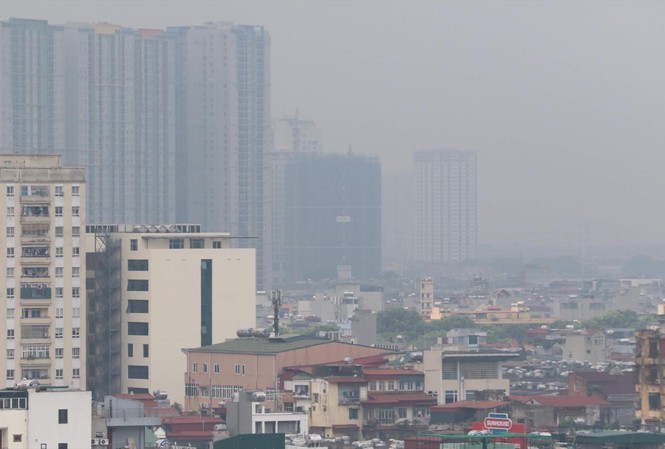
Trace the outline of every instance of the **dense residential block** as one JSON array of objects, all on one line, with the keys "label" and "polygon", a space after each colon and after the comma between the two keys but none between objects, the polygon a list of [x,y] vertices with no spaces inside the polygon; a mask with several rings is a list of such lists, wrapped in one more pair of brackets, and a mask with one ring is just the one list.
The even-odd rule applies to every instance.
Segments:
[{"label": "dense residential block", "polygon": [[86,271],[85,256],[85,242],[81,235],[86,219],[86,187],[84,169],[62,167],[60,156],[42,155],[0,155],[0,219],[4,224],[4,230],[0,239],[0,271],[4,272],[3,305],[0,309],[0,321],[4,323],[5,338],[0,339],[0,381],[10,387],[24,378],[58,386],[71,386],[84,389],[86,376],[86,293],[83,279]]}]

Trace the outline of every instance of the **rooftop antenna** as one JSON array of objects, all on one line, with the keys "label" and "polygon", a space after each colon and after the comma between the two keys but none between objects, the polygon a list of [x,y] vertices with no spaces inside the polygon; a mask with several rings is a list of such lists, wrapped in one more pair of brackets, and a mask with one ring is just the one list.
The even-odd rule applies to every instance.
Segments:
[{"label": "rooftop antenna", "polygon": [[274,334],[276,338],[279,333],[279,308],[281,304],[281,290],[271,290],[271,300],[273,308],[274,315]]}]

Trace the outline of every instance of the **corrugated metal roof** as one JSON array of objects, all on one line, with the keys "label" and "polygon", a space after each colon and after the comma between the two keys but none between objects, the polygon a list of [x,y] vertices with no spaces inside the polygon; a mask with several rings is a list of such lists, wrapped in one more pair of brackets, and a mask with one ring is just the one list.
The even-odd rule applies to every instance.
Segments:
[{"label": "corrugated metal roof", "polygon": [[184,349],[185,352],[214,353],[249,354],[274,354],[318,345],[335,343],[344,344],[343,342],[333,341],[323,338],[308,336],[297,335],[295,336],[286,336],[279,338],[262,339],[256,338],[241,338],[230,340],[225,342],[197,348]]}]

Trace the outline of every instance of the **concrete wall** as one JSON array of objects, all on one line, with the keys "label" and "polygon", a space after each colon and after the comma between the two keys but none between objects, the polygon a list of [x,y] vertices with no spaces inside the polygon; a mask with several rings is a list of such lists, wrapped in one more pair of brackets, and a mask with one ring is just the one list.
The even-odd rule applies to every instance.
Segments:
[{"label": "concrete wall", "polygon": [[[92,398],[91,393],[87,391],[65,391],[43,392],[29,391],[28,438],[30,442],[30,448],[40,448],[41,444],[46,444],[49,449],[58,447],[58,443],[67,443],[69,448],[73,449],[90,447],[92,412],[91,414]],[[59,410],[67,410],[67,423],[59,424]]]}]

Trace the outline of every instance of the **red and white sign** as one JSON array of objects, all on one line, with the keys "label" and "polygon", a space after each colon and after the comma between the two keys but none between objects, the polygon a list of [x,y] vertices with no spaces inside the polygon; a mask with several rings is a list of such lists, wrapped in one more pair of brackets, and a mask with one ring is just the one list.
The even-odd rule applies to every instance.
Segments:
[{"label": "red and white sign", "polygon": [[512,427],[513,424],[511,418],[495,417],[491,417],[489,416],[484,419],[483,423],[485,428],[489,430],[504,431],[509,431]]}]

